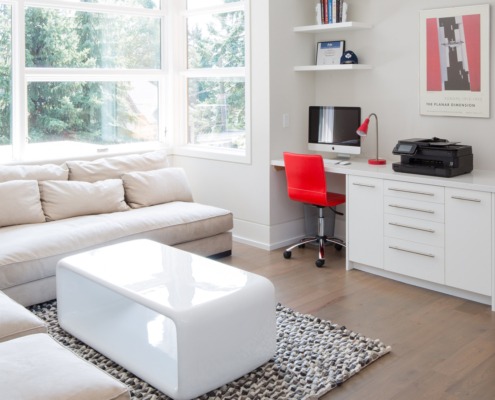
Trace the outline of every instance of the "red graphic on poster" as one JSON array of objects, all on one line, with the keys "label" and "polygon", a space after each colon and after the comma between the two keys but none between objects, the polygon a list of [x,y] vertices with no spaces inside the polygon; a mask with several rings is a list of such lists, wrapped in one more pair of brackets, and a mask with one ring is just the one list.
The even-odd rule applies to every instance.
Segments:
[{"label": "red graphic on poster", "polygon": [[427,77],[426,81],[427,91],[444,91],[455,90],[479,92],[481,88],[480,71],[481,66],[480,37],[480,14],[467,15],[451,17],[431,18],[426,19],[426,69]]}]

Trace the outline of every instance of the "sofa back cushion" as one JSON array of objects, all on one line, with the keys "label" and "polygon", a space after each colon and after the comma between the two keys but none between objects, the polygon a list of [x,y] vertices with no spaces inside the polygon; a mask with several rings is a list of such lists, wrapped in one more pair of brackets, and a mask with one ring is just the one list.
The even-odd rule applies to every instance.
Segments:
[{"label": "sofa back cushion", "polygon": [[156,170],[144,172],[132,172],[122,175],[122,180],[124,185],[126,200],[129,205],[133,208],[138,208],[175,201],[180,201],[189,202],[193,200],[191,190],[184,170],[180,168],[164,168]]},{"label": "sofa back cushion", "polygon": [[45,165],[27,165],[5,166],[0,166],[0,182],[4,182],[14,180],[68,180],[68,169],[58,165],[52,164],[47,164]]},{"label": "sofa back cushion", "polygon": [[135,154],[124,156],[111,157],[99,159],[92,161],[67,161],[66,164],[69,170],[69,180],[90,182],[94,182],[102,180],[121,178],[122,174],[132,171],[148,171],[163,168],[168,166],[167,157],[165,151],[156,151],[143,154]]},{"label": "sofa back cushion", "polygon": [[45,217],[43,213],[40,198],[40,194],[37,181],[33,180],[14,180],[12,181],[0,183],[0,227],[23,224],[38,223],[45,222]]},{"label": "sofa back cushion", "polygon": [[47,221],[53,221],[77,216],[97,214],[116,212],[130,210],[124,199],[124,191],[121,179],[110,179],[93,183],[88,182],[70,181],[43,181],[39,182],[42,207]]}]

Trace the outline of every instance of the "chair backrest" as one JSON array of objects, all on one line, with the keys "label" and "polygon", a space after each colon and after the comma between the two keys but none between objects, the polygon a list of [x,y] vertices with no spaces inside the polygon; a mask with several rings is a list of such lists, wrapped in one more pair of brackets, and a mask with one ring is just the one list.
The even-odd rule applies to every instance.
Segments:
[{"label": "chair backrest", "polygon": [[284,152],[284,160],[287,182],[289,198],[295,201],[316,205],[326,206],[327,202],[327,198],[326,177],[324,167],[323,158],[319,155],[299,154]]}]

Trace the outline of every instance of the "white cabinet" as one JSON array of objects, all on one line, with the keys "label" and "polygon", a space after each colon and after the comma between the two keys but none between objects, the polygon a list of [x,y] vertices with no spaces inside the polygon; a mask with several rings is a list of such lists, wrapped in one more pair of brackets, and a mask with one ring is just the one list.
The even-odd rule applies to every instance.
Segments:
[{"label": "white cabinet", "polygon": [[374,178],[355,176],[347,176],[347,196],[346,200],[347,208],[348,237],[347,235],[348,247],[348,255],[349,261],[360,263],[378,268],[383,268],[383,180]]},{"label": "white cabinet", "polygon": [[445,220],[446,228],[445,239],[446,261],[446,278],[445,283],[450,286],[490,296],[492,277],[491,267],[492,251],[492,233],[491,229],[492,213],[491,193],[451,188],[445,188]]}]

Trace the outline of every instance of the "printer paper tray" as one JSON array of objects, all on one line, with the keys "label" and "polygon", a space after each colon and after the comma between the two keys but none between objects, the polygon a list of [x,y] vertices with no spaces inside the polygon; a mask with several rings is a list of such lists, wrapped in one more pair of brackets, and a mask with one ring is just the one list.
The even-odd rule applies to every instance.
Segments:
[{"label": "printer paper tray", "polygon": [[414,164],[393,163],[392,167],[394,171],[399,172],[416,174],[443,177],[447,177],[447,178],[456,176],[471,172],[472,168],[471,169],[463,168],[441,168],[433,166],[422,165]]}]

